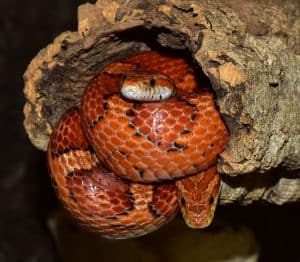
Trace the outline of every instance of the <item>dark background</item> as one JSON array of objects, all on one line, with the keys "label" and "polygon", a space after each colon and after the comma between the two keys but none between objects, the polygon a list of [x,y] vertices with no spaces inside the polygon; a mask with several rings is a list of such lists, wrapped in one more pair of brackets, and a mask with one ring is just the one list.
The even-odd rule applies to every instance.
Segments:
[{"label": "dark background", "polygon": [[[57,203],[50,186],[45,160],[45,154],[34,148],[30,143],[23,128],[23,105],[25,101],[23,94],[23,74],[32,58],[61,32],[68,30],[76,30],[77,6],[87,1],[79,0],[51,0],[46,1],[30,0],[26,1],[14,0],[0,0],[0,88],[1,92],[0,111],[1,118],[0,133],[1,140],[0,165],[0,262],[13,261],[60,261],[52,239],[45,222],[49,212],[57,207]],[[253,230],[262,250],[261,261],[300,261],[300,214],[298,205],[280,207],[260,204],[255,206],[247,207],[220,207],[216,215],[232,223],[245,223]]]},{"label": "dark background", "polygon": [[0,85],[1,95],[0,110],[1,118],[0,133],[1,137],[0,192],[0,262],[23,261],[59,261],[55,254],[55,250],[49,233],[45,225],[45,219],[48,212],[56,202],[52,201],[52,194],[45,164],[45,155],[34,148],[30,143],[23,128],[23,107],[25,100],[23,93],[23,74],[32,58],[43,48],[52,41],[55,36],[66,30],[76,30],[77,6],[87,1],[79,0],[51,0],[46,1],[34,0],[23,1],[17,0],[0,0]]}]

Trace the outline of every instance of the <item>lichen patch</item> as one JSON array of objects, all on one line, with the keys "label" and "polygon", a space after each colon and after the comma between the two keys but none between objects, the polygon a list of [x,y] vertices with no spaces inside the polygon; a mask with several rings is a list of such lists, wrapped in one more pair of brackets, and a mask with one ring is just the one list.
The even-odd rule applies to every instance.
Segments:
[{"label": "lichen patch", "polygon": [[230,62],[224,64],[219,67],[219,76],[220,80],[222,80],[228,83],[230,86],[234,87],[241,84],[241,83],[245,82],[246,78],[245,74],[240,70],[237,66]]}]

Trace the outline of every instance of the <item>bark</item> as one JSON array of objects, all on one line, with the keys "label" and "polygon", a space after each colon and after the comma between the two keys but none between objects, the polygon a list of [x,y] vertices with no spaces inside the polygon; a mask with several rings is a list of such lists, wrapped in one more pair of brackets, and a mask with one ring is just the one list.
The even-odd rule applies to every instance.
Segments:
[{"label": "bark", "polygon": [[83,90],[98,71],[112,61],[129,54],[160,47],[175,49],[179,52],[184,51],[200,66],[209,79],[215,92],[218,106],[230,133],[230,140],[225,151],[221,154],[218,169],[224,175],[220,203],[231,203],[236,201],[246,204],[262,199],[277,204],[298,201],[300,197],[300,123],[299,119],[300,53],[300,19],[295,10],[299,10],[300,6],[299,1],[240,1],[236,0],[216,1],[205,0],[201,1],[157,0],[153,1],[135,0],[131,1],[119,0],[100,0],[93,4],[87,3],[78,8],[78,32],[63,32],[33,59],[24,75],[26,102],[24,109],[25,118],[24,123],[27,133],[34,145],[41,150],[46,150],[49,137],[60,116],[71,106],[79,102]]}]

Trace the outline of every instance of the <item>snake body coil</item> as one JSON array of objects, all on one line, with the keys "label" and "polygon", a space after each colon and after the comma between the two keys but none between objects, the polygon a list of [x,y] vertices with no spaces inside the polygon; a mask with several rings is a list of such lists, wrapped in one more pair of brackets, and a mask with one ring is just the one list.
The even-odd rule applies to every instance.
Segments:
[{"label": "snake body coil", "polygon": [[219,114],[215,107],[213,95],[209,89],[198,82],[194,70],[184,58],[151,51],[128,57],[113,63],[102,70],[86,89],[83,95],[80,107],[72,108],[62,117],[52,135],[48,149],[48,160],[51,176],[58,196],[67,208],[82,225],[109,238],[127,238],[146,234],[162,226],[173,218],[179,206],[188,225],[197,228],[205,227],[211,222],[219,193],[220,179],[215,166],[218,154],[223,150],[228,138],[228,134]]}]

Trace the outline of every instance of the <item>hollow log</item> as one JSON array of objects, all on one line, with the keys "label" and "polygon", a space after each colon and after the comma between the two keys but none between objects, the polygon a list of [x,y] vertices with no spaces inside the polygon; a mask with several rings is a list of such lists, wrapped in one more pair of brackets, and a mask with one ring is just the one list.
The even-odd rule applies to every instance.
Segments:
[{"label": "hollow log", "polygon": [[216,101],[230,133],[230,140],[225,150],[220,156],[218,168],[223,178],[220,204],[237,202],[241,204],[249,204],[257,200],[262,200],[277,204],[300,201],[300,118],[299,94],[300,84],[300,20],[295,10],[300,10],[300,3],[296,1],[275,1],[265,0],[247,1],[231,0],[217,1],[203,0],[199,1],[159,0],[150,1],[140,0],[99,0],[94,4],[87,3],[78,8],[78,32],[64,32],[57,37],[32,60],[24,74],[25,84],[24,92],[27,99],[24,109],[25,118],[24,125],[31,142],[40,150],[46,150],[49,137],[61,115],[70,107],[78,103],[84,89],[99,70],[113,61],[127,55],[159,47],[169,48],[179,52],[184,52],[193,59],[209,79],[216,96]]}]

